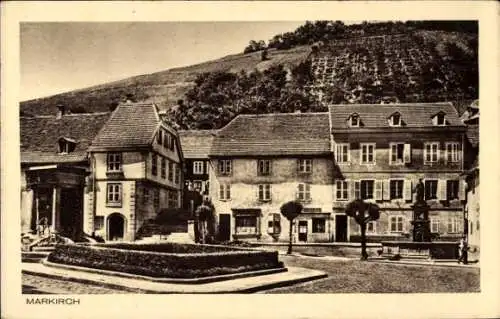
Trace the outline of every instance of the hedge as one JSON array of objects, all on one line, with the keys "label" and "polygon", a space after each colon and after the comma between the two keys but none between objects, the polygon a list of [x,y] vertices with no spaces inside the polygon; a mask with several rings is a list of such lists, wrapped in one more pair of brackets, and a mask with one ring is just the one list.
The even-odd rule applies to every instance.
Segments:
[{"label": "hedge", "polygon": [[209,245],[182,244],[178,243],[159,243],[155,244],[129,243],[108,243],[96,245],[96,247],[103,247],[139,251],[144,251],[165,253],[182,254],[210,253],[229,252],[234,252],[242,250],[245,251],[244,248]]},{"label": "hedge", "polygon": [[[274,252],[250,250],[242,250],[222,251],[210,253],[187,253],[181,254],[146,251],[142,250],[109,248],[102,245],[64,245],[57,245],[55,249],[48,257],[48,261],[57,263],[122,272],[139,275],[154,277],[179,278],[196,278],[258,270],[282,267],[283,265],[278,259],[278,253]],[[143,246],[154,246],[152,245],[139,245]]]}]

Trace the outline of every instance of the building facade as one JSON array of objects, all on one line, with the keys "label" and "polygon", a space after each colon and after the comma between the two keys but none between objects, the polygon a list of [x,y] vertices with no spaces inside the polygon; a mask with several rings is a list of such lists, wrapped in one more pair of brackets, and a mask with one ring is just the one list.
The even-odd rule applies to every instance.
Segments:
[{"label": "building facade", "polygon": [[211,168],[208,155],[212,144],[213,139],[217,131],[215,130],[178,130],[184,157],[184,179],[185,187],[190,190],[194,190],[205,196],[209,196],[209,177]]},{"label": "building facade", "polygon": [[425,186],[425,199],[431,208],[429,213],[431,232],[436,240],[456,240],[463,235],[464,223],[465,185],[463,175],[463,154],[465,135],[465,128],[453,106],[447,103],[428,104],[340,105],[330,106],[330,118],[335,165],[333,210],[336,218],[336,232],[347,232],[347,236],[350,241],[359,241],[360,231],[359,226],[351,220],[343,221],[344,207],[350,201],[359,198],[376,203],[381,207],[380,220],[370,222],[367,228],[368,241],[411,239],[414,196],[414,189],[420,179]]},{"label": "building facade", "polygon": [[328,113],[324,113],[303,113],[252,115],[239,115],[226,126],[218,131],[210,152],[210,193],[217,214],[218,234],[220,240],[277,241],[289,241],[289,222],[280,214],[280,206],[289,201],[298,200],[304,204],[303,214],[293,224],[293,237],[295,242],[332,242],[332,229],[331,216],[333,163],[331,159],[329,136]]},{"label": "building facade", "polygon": [[157,107],[153,104],[126,103],[118,106],[109,120],[93,141],[89,151],[91,168],[92,191],[87,202],[89,209],[84,224],[85,230],[100,236],[107,240],[135,240],[137,232],[145,221],[155,218],[162,209],[180,207],[182,200],[182,164],[183,158],[177,132],[159,119]]},{"label": "building facade", "polygon": [[21,233],[42,237],[54,232],[75,240],[81,239],[84,234],[84,221],[90,185],[89,180],[90,168],[87,151],[91,141],[105,124],[110,117],[110,113],[68,114],[64,105],[59,105],[57,114],[50,116],[20,116],[21,166]]}]

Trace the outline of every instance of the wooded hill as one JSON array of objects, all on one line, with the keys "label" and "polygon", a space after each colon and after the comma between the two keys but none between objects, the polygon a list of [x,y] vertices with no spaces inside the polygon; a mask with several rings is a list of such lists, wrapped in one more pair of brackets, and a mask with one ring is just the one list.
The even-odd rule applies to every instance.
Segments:
[{"label": "wooded hill", "polygon": [[403,102],[419,101],[424,102],[451,101],[460,106],[478,98],[477,22],[366,23],[346,26],[339,22],[318,21],[308,22],[293,32],[273,37],[264,46],[262,41],[253,41],[248,45],[259,44],[255,49],[244,48],[247,53],[232,55],[213,61],[130,78],[93,87],[20,103],[22,114],[55,114],[58,104],[64,104],[74,112],[88,112],[105,111],[116,106],[128,94],[138,101],[149,101],[157,103],[161,109],[166,109],[174,122],[182,128],[220,128],[239,113],[262,113],[324,110],[326,103],[375,103],[396,101]]}]

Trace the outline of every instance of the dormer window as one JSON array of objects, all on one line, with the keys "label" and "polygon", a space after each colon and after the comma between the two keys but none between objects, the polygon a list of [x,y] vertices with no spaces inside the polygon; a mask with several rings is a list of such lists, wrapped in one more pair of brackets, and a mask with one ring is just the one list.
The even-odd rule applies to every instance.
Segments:
[{"label": "dormer window", "polygon": [[447,124],[446,121],[446,116],[445,118],[446,113],[442,111],[439,112],[432,116],[433,123],[434,125],[439,126],[444,126]]},{"label": "dormer window", "polygon": [[394,112],[389,118],[389,122],[390,126],[401,126],[402,124],[401,114],[398,112]]},{"label": "dormer window", "polygon": [[72,139],[63,137],[61,137],[58,142],[59,146],[59,153],[63,154],[67,154],[73,152],[75,149],[76,145],[76,141]]},{"label": "dormer window", "polygon": [[349,119],[349,125],[352,127],[359,127],[360,125],[360,119],[358,114],[356,113],[355,113],[351,115]]}]

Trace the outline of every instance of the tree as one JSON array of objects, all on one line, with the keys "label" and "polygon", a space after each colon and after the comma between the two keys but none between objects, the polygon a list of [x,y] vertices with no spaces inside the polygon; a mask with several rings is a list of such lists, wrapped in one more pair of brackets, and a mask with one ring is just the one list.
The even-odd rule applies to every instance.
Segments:
[{"label": "tree", "polygon": [[301,203],[296,201],[289,201],[281,206],[280,210],[282,215],[288,220],[290,225],[289,230],[289,244],[287,254],[291,254],[292,252],[292,234],[293,220],[301,214],[302,212],[303,207]]},{"label": "tree", "polygon": [[201,205],[197,207],[195,212],[196,218],[199,222],[199,226],[200,228],[199,232],[201,236],[202,245],[213,240],[214,230],[214,214],[215,210],[214,206],[208,197],[205,197]]},{"label": "tree", "polygon": [[362,255],[361,260],[367,260],[368,256],[366,249],[366,226],[369,222],[374,221],[379,219],[380,215],[380,209],[378,205],[371,203],[367,203],[360,199],[355,199],[355,200],[347,204],[345,210],[346,215],[352,217],[360,225],[361,231],[361,239]]}]

